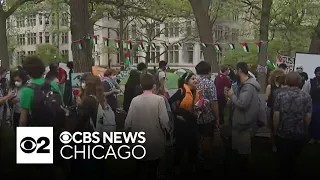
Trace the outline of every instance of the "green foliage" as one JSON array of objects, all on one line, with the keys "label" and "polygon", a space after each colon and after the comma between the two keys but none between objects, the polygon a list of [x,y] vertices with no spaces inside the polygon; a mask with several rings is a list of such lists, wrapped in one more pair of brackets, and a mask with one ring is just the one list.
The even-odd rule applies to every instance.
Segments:
[{"label": "green foliage", "polygon": [[64,59],[59,55],[58,54],[57,47],[51,44],[39,44],[38,46],[37,44],[36,54],[40,56],[45,63],[45,64],[49,64],[55,62],[60,62]]}]

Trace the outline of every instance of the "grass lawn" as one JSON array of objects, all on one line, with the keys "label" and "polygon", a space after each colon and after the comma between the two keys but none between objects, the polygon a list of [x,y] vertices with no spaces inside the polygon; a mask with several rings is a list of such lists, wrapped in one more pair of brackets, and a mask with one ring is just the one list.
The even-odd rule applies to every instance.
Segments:
[{"label": "grass lawn", "polygon": [[[252,147],[251,166],[255,175],[267,176],[275,173],[277,168],[277,159],[276,154],[271,151],[271,143],[269,138],[255,137],[252,142]],[[0,168],[0,174],[10,176],[8,177],[13,177],[18,174],[15,170],[15,141],[13,129],[2,127],[0,137],[2,141],[0,149],[1,153]],[[319,175],[320,153],[320,145],[306,145],[299,160],[297,173],[298,173],[304,176]],[[135,161],[131,160],[117,160],[107,159],[107,165],[108,163],[107,172],[108,176],[112,177],[116,177],[116,179],[132,179],[132,175],[134,172]],[[202,176],[213,176],[220,175],[223,171],[223,167],[221,163],[223,159],[224,151],[220,138],[219,133],[216,133],[214,149],[212,153],[212,168],[206,171],[199,171],[196,177],[202,179]],[[160,173],[169,176],[173,169],[173,148],[169,147],[166,153],[166,157],[162,160],[160,168]],[[122,105],[123,98],[119,96],[118,101]],[[184,178],[185,179],[191,178],[189,176]]]}]

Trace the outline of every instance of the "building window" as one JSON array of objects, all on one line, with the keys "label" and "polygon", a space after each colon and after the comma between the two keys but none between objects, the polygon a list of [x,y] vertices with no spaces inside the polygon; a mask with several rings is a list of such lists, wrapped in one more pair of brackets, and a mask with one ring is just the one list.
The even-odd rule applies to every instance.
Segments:
[{"label": "building window", "polygon": [[69,18],[67,17],[69,17],[67,13],[62,13],[62,20],[61,25],[64,26],[68,26],[69,24]]},{"label": "building window", "polygon": [[50,43],[50,36],[49,32],[45,32],[45,43]]},{"label": "building window", "polygon": [[56,38],[57,38],[55,33],[54,32],[51,36],[51,40],[52,44],[56,44]]},{"label": "building window", "polygon": [[187,36],[191,36],[192,34],[192,25],[191,21],[187,21],[186,24],[186,34]]},{"label": "building window", "polygon": [[170,63],[176,64],[179,63],[179,46],[177,45],[172,46],[168,47],[168,49],[165,56],[165,60]]},{"label": "building window", "polygon": [[22,64],[22,62],[25,56],[26,52],[24,51],[19,51],[18,53],[17,51],[18,64]]},{"label": "building window", "polygon": [[229,39],[230,28],[226,26],[225,25],[224,36],[224,41],[228,41]]},{"label": "building window", "polygon": [[57,14],[53,13],[51,15],[51,24],[54,25],[56,24],[56,15]]},{"label": "building window", "polygon": [[150,48],[150,56],[151,54],[150,58],[151,56],[150,63],[159,63],[160,59],[160,47],[158,46],[155,48]]},{"label": "building window", "polygon": [[193,61],[194,48],[193,44],[186,44],[187,48],[188,56],[188,63],[191,63],[192,65]]},{"label": "building window", "polygon": [[[132,25],[131,30],[131,37],[132,39],[136,39],[137,33],[137,29],[136,25]],[[108,28],[108,30],[109,30],[109,29]],[[109,37],[110,37],[110,36],[109,35]]]},{"label": "building window", "polygon": [[38,15],[39,25],[42,25],[43,23],[43,15],[41,14]]},{"label": "building window", "polygon": [[36,51],[29,51],[28,50],[27,55],[31,55],[36,54]]},{"label": "building window", "polygon": [[28,27],[32,27],[36,26],[36,15],[29,15],[27,18],[27,25]]},{"label": "building window", "polygon": [[69,59],[69,50],[62,50],[61,53],[62,57],[64,61],[68,61]]},{"label": "building window", "polygon": [[18,46],[19,45],[25,45],[26,44],[25,35],[26,34],[19,34],[17,37]]},{"label": "building window", "polygon": [[68,40],[69,36],[68,38],[68,32],[64,32],[66,33],[62,33],[61,36],[62,42],[60,43],[64,44],[68,44]]},{"label": "building window", "polygon": [[25,17],[17,17],[16,22],[17,22],[17,26],[18,28],[23,27],[25,27]]},{"label": "building window", "polygon": [[41,32],[39,32],[39,43],[42,44],[43,42],[43,33]]},{"label": "building window", "polygon": [[234,42],[238,42],[239,30],[237,29],[232,29],[231,36],[231,41]]},{"label": "building window", "polygon": [[172,22],[168,23],[165,23],[165,36],[168,37],[179,37],[179,22]]},{"label": "building window", "polygon": [[160,37],[161,33],[160,24],[155,24],[155,31],[154,29],[155,33],[154,31],[155,35],[154,36],[156,37]]},{"label": "building window", "polygon": [[238,14],[234,14],[233,17],[233,21],[237,22],[239,19],[239,18]]},{"label": "building window", "polygon": [[27,36],[27,44],[29,45],[33,45],[37,43],[36,40],[37,36],[36,33],[28,33]]},{"label": "building window", "polygon": [[215,41],[221,41],[223,36],[223,26],[219,25],[216,25],[215,28],[214,32],[215,36]]}]

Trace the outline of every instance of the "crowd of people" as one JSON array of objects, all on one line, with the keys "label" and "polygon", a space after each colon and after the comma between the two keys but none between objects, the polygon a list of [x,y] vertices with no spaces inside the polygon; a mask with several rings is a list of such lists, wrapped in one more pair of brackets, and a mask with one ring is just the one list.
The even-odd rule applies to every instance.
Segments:
[{"label": "crowd of people", "polygon": [[[210,163],[213,149],[214,137],[219,131],[222,138],[226,139],[226,143],[231,161],[227,161],[227,173],[231,171],[239,175],[247,175],[249,168],[249,159],[251,152],[251,140],[257,129],[268,124],[271,130],[272,150],[279,155],[281,173],[292,173],[305,141],[310,137],[310,143],[320,143],[320,98],[320,66],[315,69],[315,78],[308,79],[303,72],[303,68],[299,67],[296,72],[287,72],[285,64],[281,65],[269,75],[265,96],[266,101],[261,98],[260,93],[261,86],[250,73],[247,63],[239,62],[234,69],[227,65],[221,65],[219,73],[213,81],[211,77],[211,65],[204,61],[199,62],[195,67],[196,73],[187,72],[179,78],[177,91],[170,96],[166,87],[166,78],[167,62],[160,60],[158,69],[155,69],[153,74],[149,73],[146,64],[139,63],[136,70],[131,70],[124,92],[123,109],[126,113],[124,130],[137,132],[142,131],[146,132],[147,141],[144,145],[147,151],[146,157],[142,160],[137,160],[137,179],[156,179],[159,162],[165,156],[166,146],[174,146],[174,172],[177,177],[181,174],[182,158],[187,151],[189,172],[196,173],[196,161]],[[50,70],[44,78],[45,66],[42,60],[36,56],[28,56],[21,67],[11,73],[10,83],[5,83],[3,79],[6,71],[0,68],[1,79],[0,96],[0,112],[1,122],[13,122],[13,127],[22,126],[54,126],[57,133],[66,128],[70,131],[116,131],[106,127],[106,123],[113,124],[118,105],[117,96],[122,91],[116,79],[116,70],[109,69],[105,72],[103,80],[89,73],[82,75],[81,81],[80,94],[72,98],[63,98],[67,86],[71,86],[69,75],[57,64],[50,65]],[[75,162],[72,167],[76,167],[76,175],[80,178],[99,178],[104,166],[93,160]],[[73,106],[77,106],[73,120],[66,121],[57,119],[70,119],[70,115],[66,117],[66,109],[59,107],[66,104]],[[66,164],[60,159],[55,157],[55,166]],[[68,65],[72,74],[72,64]],[[265,122],[268,114],[269,123]],[[229,111],[228,118],[224,115]],[[266,105],[270,109],[266,112]]]}]

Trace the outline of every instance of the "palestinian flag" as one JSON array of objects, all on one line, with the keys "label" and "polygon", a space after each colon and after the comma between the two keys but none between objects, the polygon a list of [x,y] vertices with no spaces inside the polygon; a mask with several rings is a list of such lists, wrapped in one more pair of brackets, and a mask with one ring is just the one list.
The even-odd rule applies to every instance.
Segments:
[{"label": "palestinian flag", "polygon": [[131,50],[132,48],[132,44],[131,40],[128,40],[127,43],[127,49]]},{"label": "palestinian flag", "polygon": [[162,46],[167,49],[168,48],[168,44],[166,42],[164,42],[160,44],[164,45]]},{"label": "palestinian flag", "polygon": [[242,49],[246,52],[249,52],[249,49],[247,43],[243,42],[239,44],[244,48]]},{"label": "palestinian flag", "polygon": [[235,49],[235,45],[233,43],[229,43],[229,46],[231,50],[234,50]]},{"label": "palestinian flag", "polygon": [[260,50],[262,42],[260,41],[255,43],[257,47],[257,52],[260,53]]},{"label": "palestinian flag", "polygon": [[107,37],[103,37],[104,45],[105,46],[109,46],[109,39]]},{"label": "palestinian flag", "polygon": [[139,41],[137,41],[138,47],[139,52],[140,51],[144,50],[144,47],[143,42]]},{"label": "palestinian flag", "polygon": [[221,48],[219,44],[220,43],[214,43],[214,47],[217,53],[221,52]]},{"label": "palestinian flag", "polygon": [[118,39],[114,39],[115,45],[116,48],[120,48],[120,40]]},{"label": "palestinian flag", "polygon": [[125,56],[124,63],[128,65],[130,65],[131,64],[130,59],[130,51],[128,50],[125,54]]},{"label": "palestinian flag", "polygon": [[82,44],[82,40],[76,40],[78,41],[74,41],[75,45],[76,45],[77,49],[82,50],[83,48]]},{"label": "palestinian flag", "polygon": [[91,38],[92,45],[93,44],[97,44],[97,36],[95,35],[94,34]]}]

